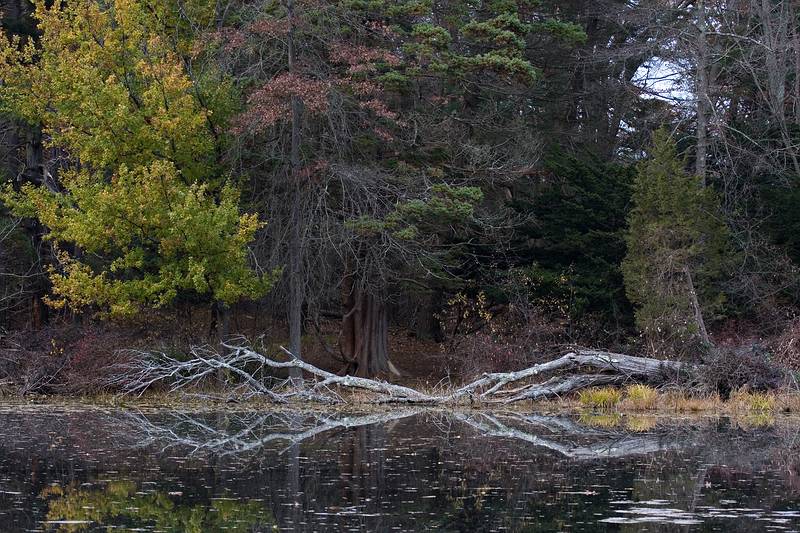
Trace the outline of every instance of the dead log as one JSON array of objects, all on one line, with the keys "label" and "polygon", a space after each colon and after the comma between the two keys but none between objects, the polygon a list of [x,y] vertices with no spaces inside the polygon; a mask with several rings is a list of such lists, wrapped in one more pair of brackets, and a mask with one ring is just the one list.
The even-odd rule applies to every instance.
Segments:
[{"label": "dead log", "polygon": [[[162,353],[134,353],[112,378],[110,385],[120,387],[124,393],[141,394],[157,383],[164,383],[173,391],[198,383],[215,372],[224,371],[237,378],[238,383],[231,393],[245,397],[262,396],[275,402],[304,401],[339,403],[347,401],[340,393],[346,390],[363,392],[358,401],[372,401],[378,403],[441,404],[468,401],[472,403],[509,403],[527,400],[536,400],[567,395],[588,387],[632,383],[662,384],[693,368],[685,363],[632,356],[596,350],[576,350],[553,360],[514,372],[484,374],[466,385],[437,394],[430,393],[380,380],[331,373],[294,357],[289,351],[281,347],[289,359],[281,360],[265,356],[243,343],[222,343],[229,352],[221,353],[208,347],[194,348],[189,359],[180,360]],[[308,379],[268,382],[259,371],[264,368],[300,370]],[[550,374],[554,376],[542,381],[542,377]]]}]

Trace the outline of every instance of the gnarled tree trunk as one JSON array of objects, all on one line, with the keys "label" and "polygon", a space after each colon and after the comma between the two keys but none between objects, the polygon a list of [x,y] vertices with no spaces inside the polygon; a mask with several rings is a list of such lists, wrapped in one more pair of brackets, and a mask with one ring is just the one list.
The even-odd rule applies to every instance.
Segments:
[{"label": "gnarled tree trunk", "polygon": [[399,373],[389,360],[388,349],[388,314],[386,304],[378,297],[369,293],[355,283],[352,274],[345,277],[342,297],[343,311],[342,332],[340,342],[340,348],[346,364],[342,374],[368,377],[387,372]]}]

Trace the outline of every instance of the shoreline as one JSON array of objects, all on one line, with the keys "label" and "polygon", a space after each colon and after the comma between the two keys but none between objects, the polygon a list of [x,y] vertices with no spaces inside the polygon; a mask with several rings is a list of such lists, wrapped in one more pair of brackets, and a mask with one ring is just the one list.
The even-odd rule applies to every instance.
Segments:
[{"label": "shoreline", "polygon": [[205,395],[199,396],[171,393],[153,393],[138,397],[104,394],[89,396],[40,395],[29,397],[0,396],[0,411],[36,411],[55,408],[86,410],[130,409],[145,412],[179,411],[185,413],[222,412],[282,412],[346,414],[359,413],[384,413],[417,410],[421,413],[453,412],[470,413],[522,412],[556,416],[618,416],[672,418],[744,417],[763,416],[800,420],[800,392],[770,394],[774,401],[769,408],[753,408],[743,404],[734,397],[725,402],[716,397],[689,397],[667,392],[660,393],[656,404],[648,408],[636,408],[624,404],[608,407],[593,407],[582,404],[578,398],[571,398],[503,404],[484,403],[471,405],[463,402],[450,404],[392,404],[363,401],[348,401],[337,404],[326,404],[311,402],[292,402],[279,405],[262,398],[231,402]]}]

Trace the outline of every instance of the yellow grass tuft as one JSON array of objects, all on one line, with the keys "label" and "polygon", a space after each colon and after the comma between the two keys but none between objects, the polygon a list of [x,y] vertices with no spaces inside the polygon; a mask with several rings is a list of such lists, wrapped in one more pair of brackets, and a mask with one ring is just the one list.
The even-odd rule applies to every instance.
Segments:
[{"label": "yellow grass tuft", "polygon": [[651,410],[656,408],[659,396],[658,391],[648,385],[640,384],[636,384],[625,387],[625,398],[623,402],[623,407],[632,410]]},{"label": "yellow grass tuft", "polygon": [[622,399],[622,392],[613,387],[595,387],[580,391],[578,398],[580,404],[585,407],[608,409],[615,407]]}]

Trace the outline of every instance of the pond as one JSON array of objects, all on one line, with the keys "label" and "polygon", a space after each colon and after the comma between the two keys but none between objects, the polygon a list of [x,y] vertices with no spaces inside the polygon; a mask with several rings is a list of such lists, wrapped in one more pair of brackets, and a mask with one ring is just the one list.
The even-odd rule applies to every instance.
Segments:
[{"label": "pond", "polygon": [[376,413],[192,412],[0,407],[0,531],[354,531],[800,531],[800,419],[762,417],[683,419],[590,413],[578,416],[550,416],[516,412],[455,412],[403,409]]}]

